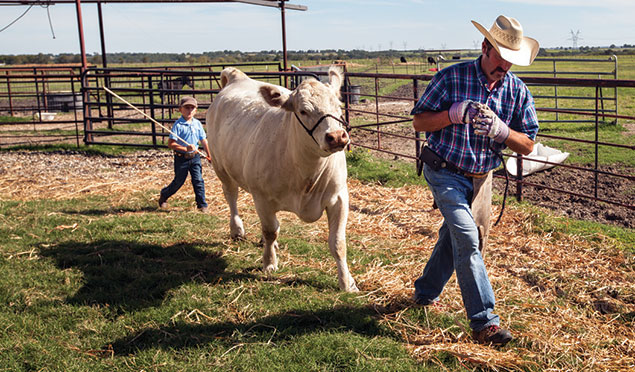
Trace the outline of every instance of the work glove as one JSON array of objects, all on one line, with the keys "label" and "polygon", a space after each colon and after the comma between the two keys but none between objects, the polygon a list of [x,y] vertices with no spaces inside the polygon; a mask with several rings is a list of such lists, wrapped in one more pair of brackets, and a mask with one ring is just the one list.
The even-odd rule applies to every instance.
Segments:
[{"label": "work glove", "polygon": [[460,102],[456,102],[452,104],[449,110],[449,116],[451,123],[456,124],[471,124],[473,120],[478,113],[479,112],[478,107],[476,102],[469,100],[465,100]]},{"label": "work glove", "polygon": [[485,104],[477,103],[478,113],[474,119],[473,124],[475,133],[481,135],[486,135],[498,143],[504,143],[509,136],[510,130],[506,123],[504,122]]}]

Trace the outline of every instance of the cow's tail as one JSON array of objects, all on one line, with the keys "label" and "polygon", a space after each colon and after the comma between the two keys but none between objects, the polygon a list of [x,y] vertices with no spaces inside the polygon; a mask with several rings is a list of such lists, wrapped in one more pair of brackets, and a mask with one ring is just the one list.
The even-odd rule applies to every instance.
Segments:
[{"label": "cow's tail", "polygon": [[248,78],[246,74],[239,70],[233,67],[228,67],[223,69],[221,73],[221,89],[232,83],[237,80]]}]

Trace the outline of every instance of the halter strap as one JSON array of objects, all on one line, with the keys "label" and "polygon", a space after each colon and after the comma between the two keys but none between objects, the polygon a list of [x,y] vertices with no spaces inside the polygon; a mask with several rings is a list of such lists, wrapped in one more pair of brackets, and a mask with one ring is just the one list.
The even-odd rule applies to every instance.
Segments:
[{"label": "halter strap", "polygon": [[338,118],[330,114],[326,114],[321,117],[313,127],[312,129],[309,129],[303,122],[298,115],[294,111],[294,114],[297,119],[303,128],[309,135],[319,147],[319,144],[315,138],[314,139],[313,133],[314,131],[324,119],[328,117],[333,119],[337,121],[349,132],[350,126],[343,118]]}]

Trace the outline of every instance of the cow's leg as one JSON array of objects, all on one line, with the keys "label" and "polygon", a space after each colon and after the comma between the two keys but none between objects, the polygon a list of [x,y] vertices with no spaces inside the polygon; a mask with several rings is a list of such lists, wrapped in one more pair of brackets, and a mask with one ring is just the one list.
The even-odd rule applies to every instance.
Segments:
[{"label": "cow's leg", "polygon": [[329,227],[329,248],[332,255],[335,259],[337,264],[339,288],[348,292],[357,292],[358,290],[354,280],[351,275],[348,268],[346,255],[347,251],[345,230],[348,216],[348,195],[344,193],[339,195],[336,204],[326,207]]},{"label": "cow's leg", "polygon": [[276,217],[276,212],[265,202],[259,201],[260,199],[254,195],[254,203],[261,223],[263,246],[263,256],[262,260],[263,270],[265,273],[269,274],[278,269],[278,261],[276,253],[278,246],[277,239],[279,231],[279,223]]},{"label": "cow's leg", "polygon": [[237,185],[226,182],[222,182],[222,187],[225,198],[229,206],[230,210],[230,234],[231,238],[237,240],[244,239],[245,233],[242,221],[238,212],[237,202],[238,194],[239,189]]}]

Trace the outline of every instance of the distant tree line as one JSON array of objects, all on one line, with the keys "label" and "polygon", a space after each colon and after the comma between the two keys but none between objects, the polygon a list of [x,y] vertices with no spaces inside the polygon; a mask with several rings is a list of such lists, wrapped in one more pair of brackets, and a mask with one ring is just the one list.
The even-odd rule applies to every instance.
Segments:
[{"label": "distant tree line", "polygon": [[[198,53],[108,53],[107,58],[108,64],[163,63],[181,63],[198,64],[244,62],[275,62],[283,60],[282,51],[273,50],[256,52],[247,52],[227,50]],[[317,62],[337,60],[370,59],[390,60],[397,59],[425,59],[429,56],[435,57],[440,53],[450,58],[454,55],[460,55],[464,58],[480,54],[480,50],[444,51],[408,50],[403,51],[391,49],[379,51],[329,49],[325,50],[296,50],[287,52],[287,59],[292,60],[313,61]],[[35,64],[56,64],[81,63],[81,55],[72,53],[52,54],[40,54],[0,55],[0,64],[12,65]],[[552,56],[595,55],[601,54],[610,55],[635,54],[635,45],[625,44],[620,47],[615,45],[605,48],[584,46],[576,49],[563,47],[548,49],[541,48],[538,56]],[[88,62],[95,65],[101,65],[102,59],[100,55],[96,53],[87,56]]]}]

